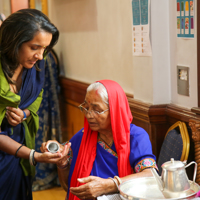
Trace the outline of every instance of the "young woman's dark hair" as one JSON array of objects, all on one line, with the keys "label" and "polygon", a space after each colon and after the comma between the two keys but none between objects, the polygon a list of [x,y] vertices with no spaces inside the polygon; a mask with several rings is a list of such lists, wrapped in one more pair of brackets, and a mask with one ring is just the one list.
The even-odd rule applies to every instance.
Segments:
[{"label": "young woman's dark hair", "polygon": [[0,57],[3,71],[9,83],[14,83],[11,79],[13,75],[14,71],[15,71],[19,64],[18,53],[20,48],[22,44],[26,42],[31,41],[38,32],[39,31],[44,31],[52,34],[52,39],[50,44],[44,52],[44,57],[48,53],[57,42],[59,36],[59,32],[55,26],[51,23],[47,16],[38,10],[34,9],[22,9],[10,15],[2,24],[0,28]]}]

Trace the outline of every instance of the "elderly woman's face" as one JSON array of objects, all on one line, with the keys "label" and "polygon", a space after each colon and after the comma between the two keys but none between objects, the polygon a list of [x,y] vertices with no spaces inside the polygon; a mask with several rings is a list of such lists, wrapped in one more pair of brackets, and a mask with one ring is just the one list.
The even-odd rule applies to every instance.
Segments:
[{"label": "elderly woman's face", "polygon": [[[99,115],[94,115],[91,113],[89,113],[85,115],[89,124],[90,128],[94,131],[103,132],[107,131],[111,131],[111,127],[110,114],[109,110]],[[96,91],[92,90],[94,91],[87,92],[85,100],[85,107],[89,112],[92,110],[96,111],[101,112],[107,109],[108,109],[108,105],[103,102],[103,101]]]}]

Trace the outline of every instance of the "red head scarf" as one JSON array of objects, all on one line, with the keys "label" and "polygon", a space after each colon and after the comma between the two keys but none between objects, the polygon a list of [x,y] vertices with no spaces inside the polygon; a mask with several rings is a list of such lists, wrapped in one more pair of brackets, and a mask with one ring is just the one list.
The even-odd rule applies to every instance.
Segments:
[{"label": "red head scarf", "polygon": [[[127,98],[123,90],[119,84],[114,81],[108,80],[103,80],[97,81],[103,84],[107,90],[109,103],[109,108],[111,120],[111,124],[114,142],[116,149],[118,157],[118,172],[120,177],[122,177],[131,174],[131,168],[129,160],[130,148],[130,124],[132,120],[132,116]],[[86,118],[85,117],[84,124],[84,132],[77,159],[73,174],[72,175],[70,186],[75,187],[82,185],[76,180],[79,178],[86,177],[90,175],[96,155],[96,151],[97,139],[98,134],[96,131],[92,131],[90,128]],[[70,193],[68,198],[71,200],[78,200],[79,198]]]}]

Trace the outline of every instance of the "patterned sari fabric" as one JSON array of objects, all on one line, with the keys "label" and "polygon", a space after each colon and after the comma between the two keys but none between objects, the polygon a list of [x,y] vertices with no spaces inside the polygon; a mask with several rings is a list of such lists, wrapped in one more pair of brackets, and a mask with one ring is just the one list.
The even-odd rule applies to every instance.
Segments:
[{"label": "patterned sari fabric", "polygon": [[[112,131],[114,142],[110,149],[102,140],[100,144],[98,140],[98,133],[91,130],[85,117],[84,129],[84,133],[80,132],[73,136],[71,140],[72,146],[73,157],[71,164],[68,182],[68,186],[75,187],[82,185],[77,180],[77,178],[86,177],[90,175],[98,176],[104,178],[112,177],[116,175],[122,177],[132,173],[132,168],[137,169],[136,173],[148,167],[156,167],[155,161],[155,157],[152,153],[151,144],[147,133],[142,129],[133,125],[131,126],[132,117],[127,98],[123,90],[119,84],[110,80],[102,80],[101,82],[105,87],[108,93],[110,115]],[[68,196],[70,200],[75,200],[79,199],[68,191]]]},{"label": "patterned sari fabric", "polygon": [[[50,140],[56,140],[61,143],[61,138],[60,117],[59,109],[58,94],[59,87],[58,80],[58,65],[55,61],[55,57],[51,51],[46,57],[45,68],[45,80],[44,87],[43,98],[42,102],[38,111],[38,115],[40,119],[38,134],[37,132],[35,143],[36,141],[35,147],[36,151],[40,152],[40,147],[43,142]],[[42,190],[55,186],[59,184],[56,164],[38,163],[36,167],[36,172],[35,179],[32,186],[33,191]]]},{"label": "patterned sari fabric", "polygon": [[[19,93],[15,94],[10,91],[9,85],[3,73],[1,66],[0,67],[0,122],[1,130],[0,134],[5,135],[22,144],[23,144],[32,149],[35,147],[35,136],[37,132],[39,125],[39,119],[36,113],[39,108],[42,98],[42,89],[44,81],[44,60],[39,62],[39,67],[41,71],[36,71],[35,67],[28,69],[23,69],[22,81],[22,85]],[[0,151],[0,200],[32,200],[32,193],[31,182],[35,171],[35,167],[31,166],[28,160],[17,158],[2,151]],[[5,118],[6,106],[18,107],[22,110],[26,108],[30,110],[31,114],[26,121],[14,127],[10,126]]]}]

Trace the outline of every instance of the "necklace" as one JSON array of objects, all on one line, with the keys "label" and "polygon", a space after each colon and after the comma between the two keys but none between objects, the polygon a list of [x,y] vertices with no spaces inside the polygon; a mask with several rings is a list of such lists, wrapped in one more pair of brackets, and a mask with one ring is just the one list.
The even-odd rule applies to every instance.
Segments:
[{"label": "necklace", "polygon": [[113,143],[113,139],[108,145],[111,147],[112,147]]},{"label": "necklace", "polygon": [[113,143],[113,139],[110,143],[105,142],[105,140],[100,137],[100,136],[99,134],[99,138],[110,147],[112,147]]}]

